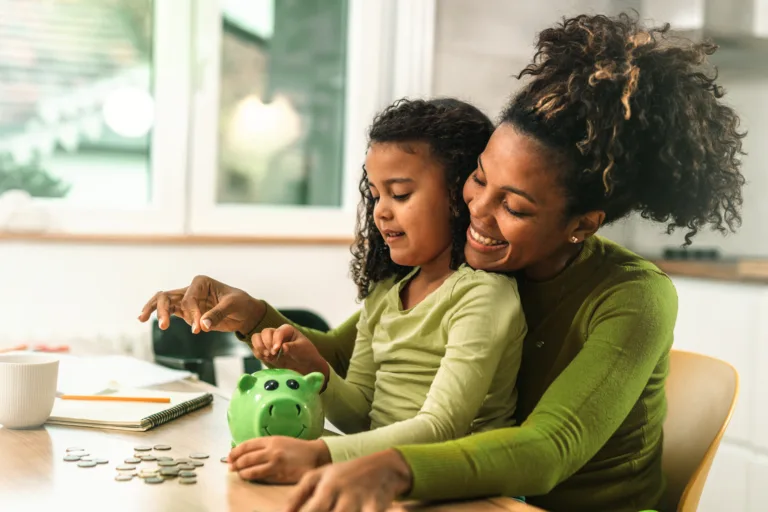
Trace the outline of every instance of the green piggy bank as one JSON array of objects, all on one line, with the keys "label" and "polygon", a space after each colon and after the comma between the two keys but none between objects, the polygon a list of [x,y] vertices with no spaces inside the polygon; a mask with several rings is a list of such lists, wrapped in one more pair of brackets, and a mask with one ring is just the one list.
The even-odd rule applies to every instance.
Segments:
[{"label": "green piggy bank", "polygon": [[309,440],[322,436],[324,424],[324,414],[319,393],[323,385],[324,377],[322,373],[314,372],[304,376],[292,370],[284,369],[265,369],[254,373],[242,375],[234,392],[227,413],[228,423],[232,438],[232,448],[252,438],[267,436],[285,436]]}]

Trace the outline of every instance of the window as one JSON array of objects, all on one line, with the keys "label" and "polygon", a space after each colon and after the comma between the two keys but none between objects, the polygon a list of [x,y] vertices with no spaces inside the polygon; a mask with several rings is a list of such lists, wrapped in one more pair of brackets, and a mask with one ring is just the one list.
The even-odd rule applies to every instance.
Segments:
[{"label": "window", "polygon": [[191,0],[177,3],[157,0],[0,0],[4,14],[0,20],[0,194],[11,188],[25,188],[50,215],[49,232],[298,236],[348,236],[353,233],[360,169],[364,158],[366,130],[376,112],[397,97],[429,94],[434,0]]},{"label": "window", "polygon": [[[183,228],[183,196],[168,186],[184,174],[186,134],[168,121],[174,115],[183,120],[188,111],[188,80],[183,79],[190,63],[178,51],[189,39],[189,17],[184,8],[172,10],[167,2],[148,0],[53,0],[46,2],[3,0],[0,21],[0,194],[10,189],[21,189],[40,201],[48,214],[45,225],[37,227],[53,231],[99,233],[176,232]],[[159,146],[168,148],[164,153],[150,150]]]},{"label": "window", "polygon": [[220,57],[220,74],[217,186],[216,201],[221,204],[275,204],[341,206],[341,197],[344,133],[346,46],[348,1],[344,0],[228,0],[223,3]]},{"label": "window", "polygon": [[65,198],[85,205],[144,204],[148,201],[149,143],[153,120],[153,100],[150,80],[152,44],[152,0],[101,2],[95,0],[45,3],[12,0],[4,2],[0,22],[0,184],[0,193],[13,188],[21,188],[35,197]]}]

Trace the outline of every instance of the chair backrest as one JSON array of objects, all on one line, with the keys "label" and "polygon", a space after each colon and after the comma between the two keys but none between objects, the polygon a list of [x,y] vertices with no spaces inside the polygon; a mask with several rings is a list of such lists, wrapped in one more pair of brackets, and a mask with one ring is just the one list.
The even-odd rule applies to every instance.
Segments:
[{"label": "chair backrest", "polygon": [[325,332],[329,331],[330,327],[323,317],[313,311],[306,309],[281,309],[278,311],[289,320],[301,326]]},{"label": "chair backrest", "polygon": [[733,366],[722,360],[699,354],[672,349],[670,357],[670,370],[666,385],[668,408],[667,416],[664,426],[664,441],[662,463],[667,480],[667,489],[662,510],[675,510],[679,512],[694,512],[697,508],[710,468],[734,409],[739,386],[738,374]]}]

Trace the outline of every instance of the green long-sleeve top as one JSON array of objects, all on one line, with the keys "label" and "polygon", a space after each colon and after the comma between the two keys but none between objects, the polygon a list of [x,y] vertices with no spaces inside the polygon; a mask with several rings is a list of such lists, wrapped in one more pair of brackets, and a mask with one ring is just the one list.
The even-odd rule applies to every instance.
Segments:
[{"label": "green long-sleeve top", "polygon": [[[457,499],[504,495],[525,495],[530,503],[551,511],[567,510],[573,512],[603,510],[634,512],[658,506],[665,485],[661,467],[662,427],[666,412],[664,389],[677,312],[677,294],[671,281],[656,266],[610,241],[596,236],[587,239],[578,258],[555,278],[540,283],[519,278],[518,287],[528,327],[518,381],[518,425],[440,443],[401,446],[397,448],[412,468],[413,484],[409,499]],[[355,343],[358,313],[328,333],[302,329],[338,374],[345,375]],[[283,324],[287,320],[270,308],[259,328]]]},{"label": "green long-sleeve top", "polygon": [[[402,307],[400,297],[403,289],[418,270],[414,270],[401,280],[388,279],[378,284],[365,300],[357,326],[357,339],[345,379],[331,369],[328,385],[322,396],[326,418],[348,435],[323,438],[334,462],[352,459],[403,444],[417,444],[455,439],[471,433],[515,425],[515,378],[519,368],[526,327],[515,281],[505,276],[476,270],[463,265],[419,303],[407,310]],[[496,306],[502,309],[490,318],[487,312]]]}]

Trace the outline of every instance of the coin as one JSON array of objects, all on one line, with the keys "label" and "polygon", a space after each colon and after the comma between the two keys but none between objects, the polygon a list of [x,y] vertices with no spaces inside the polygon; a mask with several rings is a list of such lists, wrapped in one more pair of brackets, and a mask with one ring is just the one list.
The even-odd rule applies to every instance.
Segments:
[{"label": "coin", "polygon": [[150,484],[160,484],[164,482],[164,479],[157,476],[152,476],[144,479],[145,483]]},{"label": "coin", "polygon": [[180,471],[179,471],[178,475],[183,478],[195,478],[197,474],[193,471],[186,470],[182,470]]},{"label": "coin", "polygon": [[85,468],[89,467],[93,467],[97,465],[95,461],[82,461],[82,460],[78,462],[78,466],[81,467]]},{"label": "coin", "polygon": [[223,463],[227,463],[228,461],[228,457],[223,457],[219,460]]},{"label": "coin", "polygon": [[145,461],[150,462],[158,460],[157,458],[151,455],[143,455],[139,457],[142,461]]},{"label": "coin", "polygon": [[89,456],[85,456],[80,458],[81,461],[89,461],[94,460],[94,458]]},{"label": "coin", "polygon": [[172,460],[159,460],[157,464],[161,467],[172,467],[177,466],[178,462],[171,459]]},{"label": "coin", "polygon": [[171,450],[171,446],[167,445],[155,445],[154,448],[156,450],[164,451]]},{"label": "coin", "polygon": [[66,449],[66,452],[79,452],[84,451],[84,449],[77,447],[70,447]]},{"label": "coin", "polygon": [[116,481],[130,481],[133,479],[133,475],[123,474],[118,474],[114,477]]},{"label": "coin", "polygon": [[196,469],[197,468],[193,465],[189,464],[182,464],[178,465],[178,467],[179,470],[184,470],[191,471]]},{"label": "coin", "polygon": [[176,468],[162,468],[159,472],[161,476],[168,477],[175,477],[179,475],[179,470]]},{"label": "coin", "polygon": [[193,453],[189,455],[190,458],[195,459],[206,459],[210,456],[208,454],[202,453]]},{"label": "coin", "polygon": [[80,458],[85,457],[90,455],[90,454],[84,451],[78,451],[76,452],[68,452],[68,455],[82,457]]},{"label": "coin", "polygon": [[180,478],[179,481],[180,484],[195,484],[197,483],[197,479],[193,477],[191,478]]},{"label": "coin", "polygon": [[127,464],[139,464],[141,461],[141,459],[137,458],[128,458],[123,461]]},{"label": "coin", "polygon": [[149,446],[141,445],[143,446],[138,446],[134,447],[134,450],[137,451],[151,451],[153,447]]},{"label": "coin", "polygon": [[79,456],[68,455],[64,457],[63,460],[69,462],[78,461],[80,460],[80,456]]},{"label": "coin", "polygon": [[203,462],[199,460],[190,460],[186,463],[196,467],[200,467],[204,466],[204,462]]},{"label": "coin", "polygon": [[109,462],[108,459],[98,458],[94,461],[98,464],[106,464]]},{"label": "coin", "polygon": [[119,471],[133,471],[135,470],[135,466],[134,465],[122,464],[124,465],[120,465],[115,468]]},{"label": "coin", "polygon": [[165,456],[160,456],[162,457],[157,457],[157,461],[172,461],[175,460],[171,457]]}]

